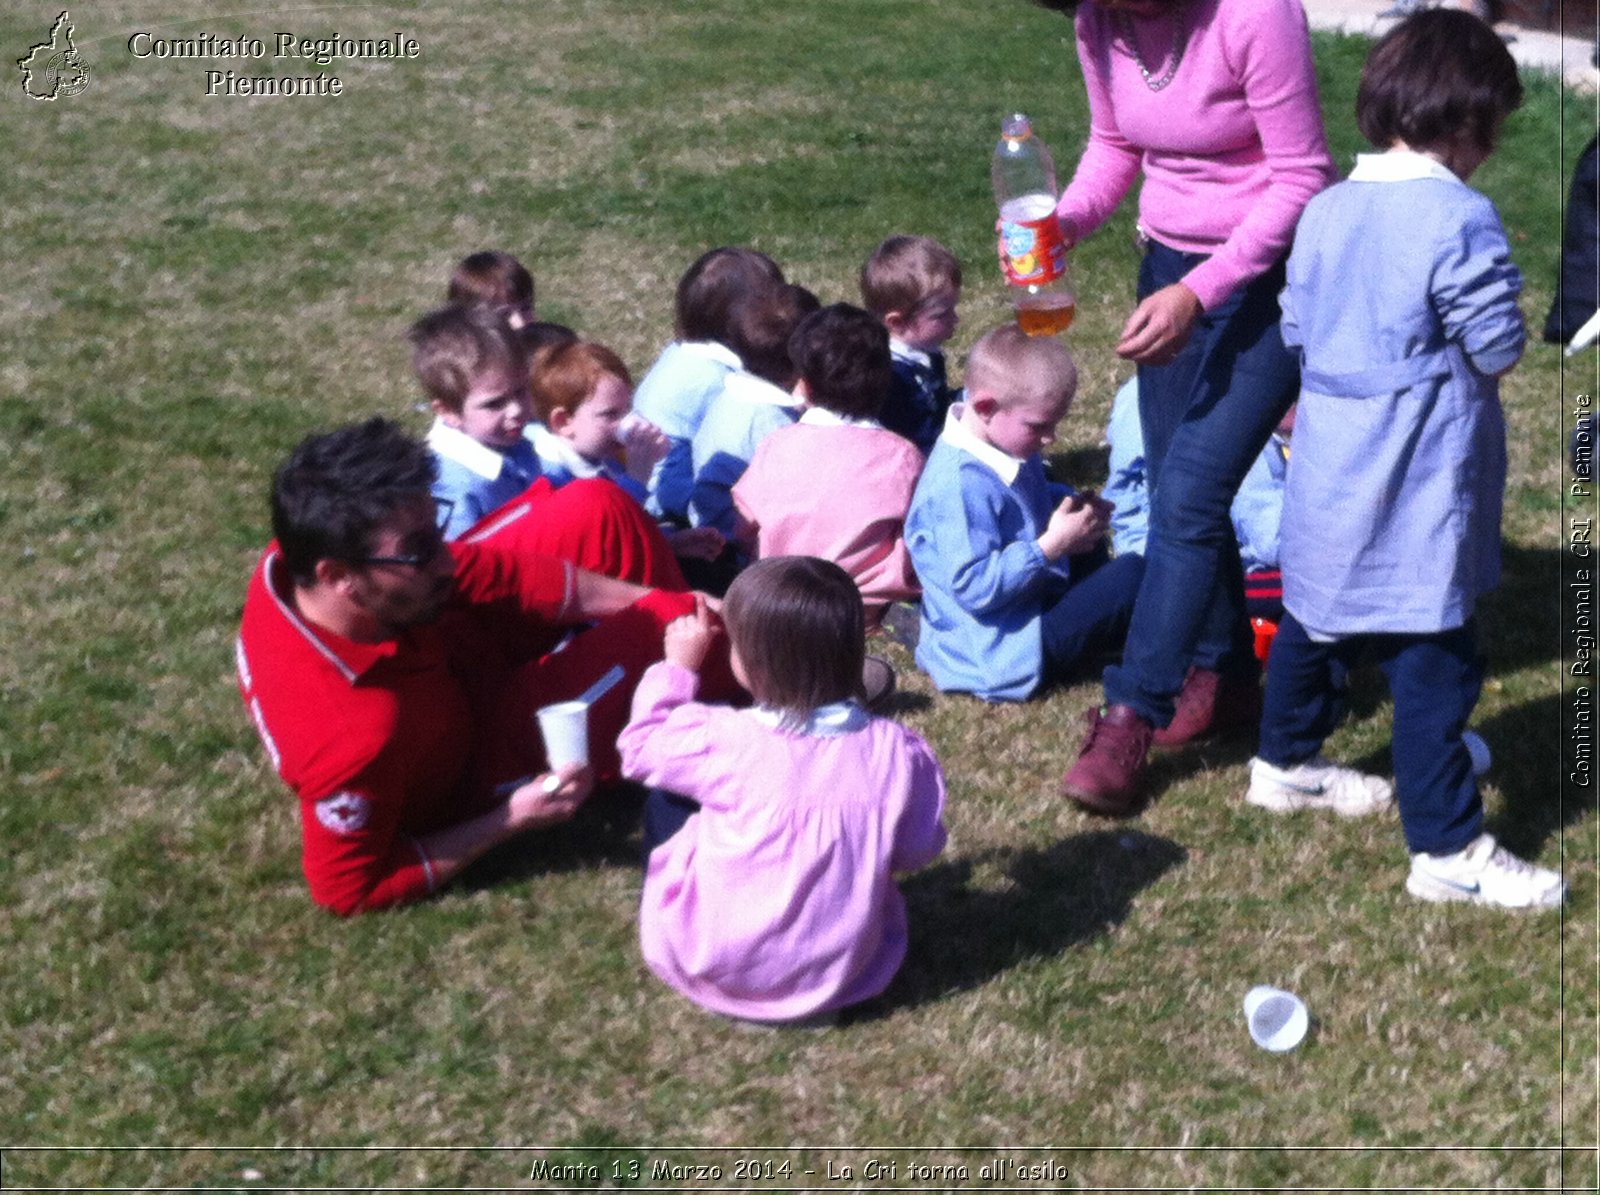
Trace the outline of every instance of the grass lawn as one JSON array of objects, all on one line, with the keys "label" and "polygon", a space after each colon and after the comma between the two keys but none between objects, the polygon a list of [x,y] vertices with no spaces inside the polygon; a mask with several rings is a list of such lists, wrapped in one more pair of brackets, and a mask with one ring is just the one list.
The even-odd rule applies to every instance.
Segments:
[{"label": "grass lawn", "polygon": [[[1567,497],[1563,447],[1577,395],[1596,393],[1595,361],[1535,343],[1503,389],[1511,428],[1504,584],[1480,616],[1491,672],[1475,722],[1497,756],[1485,790],[1492,828],[1513,850],[1566,869],[1574,894],[1563,916],[1523,917],[1409,901],[1398,822],[1268,817],[1241,805],[1248,742],[1160,756],[1153,808],[1125,827],[1088,819],[1057,795],[1097,685],[1002,709],[935,694],[901,651],[905,718],[931,738],[950,772],[950,851],[907,883],[914,937],[905,972],[871,1013],[828,1033],[746,1033],[699,1013],[646,973],[636,951],[634,842],[591,818],[501,852],[434,902],[346,923],[317,912],[303,890],[294,804],[269,767],[236,697],[232,648],[245,581],[266,538],[269,470],[307,432],[380,411],[423,427],[401,337],[464,252],[492,245],[520,254],[537,274],[540,312],[611,344],[641,373],[669,337],[675,278],[706,246],[748,242],[828,301],[854,298],[859,263],[884,234],[922,231],[950,244],[968,267],[958,354],[1006,312],[994,257],[987,160],[1003,112],[1027,110],[1067,172],[1086,139],[1086,107],[1066,21],[1020,0],[631,4],[600,0],[297,8],[180,21],[152,0],[111,0],[72,11],[90,87],[48,104],[5,89],[0,377],[0,1187],[396,1188],[638,1185],[657,1189],[1220,1188],[1592,1188],[1597,1133],[1595,800],[1568,779],[1568,521],[1594,509]],[[1566,179],[1594,126],[1594,104],[1535,78],[1500,151],[1474,181],[1499,203],[1527,280],[1523,307],[1536,330],[1551,302]],[[1055,464],[1068,479],[1099,483],[1109,398],[1129,370],[1109,349],[1132,301],[1132,205],[1075,254],[1083,387]],[[126,44],[135,31],[188,36],[412,36],[422,54],[402,62],[134,59]],[[1294,988],[1313,1010],[1310,1041],[1285,1057],[1257,1052],[1244,1033],[1239,1001],[1256,982]],[[1315,44],[1331,139],[1343,169],[1360,144],[1350,111],[1365,42],[1320,34]],[[1366,767],[1388,767],[1391,710],[1379,677],[1364,674],[1333,752]],[[338,99],[207,98],[209,70],[341,77]],[[0,13],[0,40],[13,60],[46,35],[59,10],[26,0]],[[699,1162],[723,1168],[707,1180],[658,1166]],[[965,1163],[967,1181],[912,1167]],[[83,1146],[208,1146],[106,1153]],[[572,1170],[533,1178],[537,1158]],[[739,1176],[737,1156],[771,1163]]]}]

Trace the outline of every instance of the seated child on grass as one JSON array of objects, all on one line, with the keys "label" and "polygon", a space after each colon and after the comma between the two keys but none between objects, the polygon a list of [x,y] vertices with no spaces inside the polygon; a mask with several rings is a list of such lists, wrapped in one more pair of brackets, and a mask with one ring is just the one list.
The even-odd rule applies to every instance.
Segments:
[{"label": "seated child on grass", "polygon": [[702,601],[694,614],[667,625],[664,661],[649,668],[635,692],[631,720],[619,739],[625,776],[656,788],[646,804],[646,871],[639,917],[643,958],[657,976],[698,1005],[724,1016],[775,1024],[815,1021],[884,992],[904,960],[907,947],[907,909],[893,874],[926,866],[945,846],[943,773],[933,751],[916,732],[864,710],[860,691],[864,653],[863,607],[856,586],[839,567],[807,556],[757,561],[733,582],[723,608],[733,673],[758,702],[744,711],[695,702],[703,660],[720,631]]},{"label": "seated child on grass", "polygon": [[522,341],[503,316],[489,307],[447,306],[420,318],[409,331],[413,364],[436,417],[426,439],[439,468],[433,496],[449,509],[444,528],[446,539],[456,540],[484,517],[523,493],[541,475],[537,456],[523,434],[532,412],[528,383],[529,362]]},{"label": "seated child on grass", "polygon": [[483,250],[468,255],[455,267],[447,288],[447,302],[453,306],[487,307],[499,314],[516,330],[535,322],[535,287],[532,275],[515,256],[501,251]]},{"label": "seated child on grass", "polygon": [[694,476],[691,442],[710,405],[721,392],[728,375],[743,365],[732,346],[732,314],[755,293],[784,284],[781,269],[767,255],[741,247],[721,247],[705,253],[690,266],[678,283],[675,303],[676,339],[669,344],[639,384],[635,397],[636,410],[666,433],[672,445],[652,480],[651,509],[659,515],[686,523]]},{"label": "seated child on grass", "polygon": [[1029,337],[1013,324],[986,333],[969,354],[965,402],[953,406],[917,487],[907,521],[907,540],[923,591],[917,661],[942,690],[966,691],[987,700],[1026,700],[1044,683],[1063,679],[1101,653],[1121,647],[1143,569],[1143,556],[1109,557],[1105,542],[1111,506],[1091,492],[1080,494],[1049,480],[1040,451],[1054,442],[1057,425],[1070,408],[1078,377],[1070,352],[1054,339]]},{"label": "seated child on grass", "polygon": [[[542,349],[531,366],[532,407],[539,421],[527,425],[526,436],[538,455],[543,474],[556,488],[578,479],[605,477],[621,487],[643,507],[649,478],[668,450],[668,440],[654,425],[633,415],[632,379],[623,361],[611,349],[591,341],[573,340]],[[726,541],[714,528],[667,529],[667,538],[676,556],[709,560],[720,554]]]},{"label": "seated child on grass", "polygon": [[891,375],[888,333],[869,313],[848,304],[834,304],[807,316],[790,340],[790,353],[799,378],[795,389],[807,405],[797,424],[775,431],[757,447],[749,468],[732,489],[743,522],[742,535],[757,557],[800,555],[819,557],[842,566],[856,583],[866,604],[868,627],[876,627],[890,602],[915,598],[920,592],[904,538],[904,522],[924,459],[909,441],[877,422]]},{"label": "seated child on grass", "polygon": [[691,442],[694,479],[690,500],[690,515],[695,526],[712,526],[731,539],[737,534],[737,515],[730,490],[743,474],[759,443],[772,432],[798,420],[801,402],[791,391],[796,377],[788,349],[789,339],[803,318],[821,305],[810,291],[789,284],[753,295],[733,313],[730,333],[744,368],[727,375],[721,392],[709,407]]},{"label": "seated child on grass", "polygon": [[889,333],[893,364],[893,380],[881,414],[882,425],[911,441],[926,457],[943,429],[947,411],[958,395],[948,385],[945,360],[941,348],[954,335],[962,279],[960,265],[954,254],[936,240],[922,236],[894,235],[882,242],[864,265],[859,281],[865,308],[883,322]]},{"label": "seated child on grass", "polygon": [[1320,751],[1341,716],[1344,675],[1362,653],[1375,657],[1388,679],[1394,702],[1393,762],[1401,822],[1411,862],[1405,889],[1415,898],[1517,908],[1557,908],[1567,893],[1562,876],[1509,854],[1484,827],[1483,802],[1463,733],[1484,679],[1475,633],[1475,601],[1498,582],[1506,448],[1498,378],[1513,367],[1525,347],[1520,275],[1494,205],[1465,182],[1493,150],[1504,120],[1523,98],[1516,63],[1489,25],[1458,9],[1426,9],[1393,27],[1371,50],[1357,91],[1357,125],[1380,153],[1360,155],[1349,177],[1310,200],[1298,225],[1282,298],[1283,341],[1302,350],[1302,381],[1281,533],[1285,615],[1269,656],[1259,754],[1251,763],[1247,802],[1277,812],[1323,807],[1348,816],[1381,811],[1392,803],[1389,783],[1326,760]]}]

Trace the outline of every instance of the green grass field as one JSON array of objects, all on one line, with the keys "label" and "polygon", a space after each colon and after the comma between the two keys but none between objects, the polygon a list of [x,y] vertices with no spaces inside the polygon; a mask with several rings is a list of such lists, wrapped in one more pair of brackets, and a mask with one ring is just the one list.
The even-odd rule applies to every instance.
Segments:
[{"label": "green grass field", "polygon": [[[1481,611],[1491,673],[1475,722],[1497,753],[1486,791],[1491,827],[1515,850],[1566,870],[1574,890],[1564,916],[1523,917],[1410,902],[1398,822],[1270,817],[1242,806],[1247,742],[1160,757],[1153,808],[1125,827],[1085,818],[1057,794],[1097,686],[1006,709],[934,694],[900,650],[906,719],[930,737],[950,772],[949,853],[907,882],[914,938],[904,974],[871,1013],[829,1033],[746,1033],[699,1013],[647,974],[637,954],[635,842],[594,817],[501,852],[432,903],[347,923],[315,910],[303,889],[294,804],[267,764],[236,696],[231,650],[245,582],[265,538],[269,470],[305,433],[379,411],[423,427],[401,337],[465,251],[506,247],[535,269],[541,312],[611,344],[641,373],[670,335],[672,284],[706,246],[748,242],[828,301],[853,298],[860,261],[890,231],[926,232],[954,247],[968,268],[958,353],[1006,313],[994,257],[987,160],[1003,112],[1027,110],[1067,173],[1085,141],[1086,109],[1067,22],[1022,0],[628,4],[607,0],[292,8],[228,17],[131,0],[72,10],[90,87],[47,104],[5,88],[0,384],[0,1187],[411,1188],[623,1185],[779,1189],[1549,1189],[1595,1185],[1597,974],[1595,793],[1567,781],[1563,637],[1567,571],[1564,437],[1578,393],[1595,394],[1595,361],[1535,343],[1503,389],[1512,431],[1504,586]],[[1475,182],[1499,202],[1528,282],[1523,306],[1536,329],[1551,301],[1565,181],[1594,124],[1594,104],[1530,78],[1528,102]],[[1056,464],[1070,480],[1099,483],[1110,395],[1130,370],[1109,349],[1132,301],[1132,205],[1076,254],[1082,389]],[[139,29],[169,35],[412,35],[422,52],[412,61],[327,65],[133,59],[126,42]],[[1245,990],[1264,981],[1299,991],[1315,1017],[1309,1042],[1286,1057],[1255,1050],[1238,1011]],[[1318,35],[1321,88],[1341,169],[1359,146],[1350,111],[1365,42]],[[1364,674],[1332,750],[1352,763],[1387,768],[1391,710],[1379,677]],[[205,69],[340,76],[339,99],[207,98]],[[46,35],[59,10],[27,1],[0,14],[9,59]],[[1068,1172],[979,1174],[996,1147],[1058,1147],[1004,1155]],[[720,1164],[720,1179],[651,1169],[663,1160]],[[911,1169],[947,1160],[970,1166],[964,1183]],[[577,1178],[532,1178],[538,1157],[573,1165]],[[736,1175],[741,1155],[792,1168]]]}]

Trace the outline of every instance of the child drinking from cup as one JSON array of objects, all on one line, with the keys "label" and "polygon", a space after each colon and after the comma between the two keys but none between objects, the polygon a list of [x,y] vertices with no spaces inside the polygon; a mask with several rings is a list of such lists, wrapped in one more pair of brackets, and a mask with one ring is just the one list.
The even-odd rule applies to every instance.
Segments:
[{"label": "child drinking from cup", "polygon": [[907,949],[906,905],[892,874],[928,865],[945,846],[943,774],[931,747],[910,728],[869,714],[859,701],[865,642],[863,604],[855,584],[839,566],[811,557],[774,557],[754,563],[733,581],[723,607],[733,673],[758,704],[743,710],[697,703],[699,671],[720,629],[702,600],[694,614],[668,624],[665,661],[649,668],[635,694],[631,720],[619,740],[625,776],[657,787],[646,808],[646,870],[640,919],[642,955],[654,974],[702,1007],[726,1016],[765,1023],[792,1023],[824,1017],[882,993],[900,967]]},{"label": "child drinking from cup", "polygon": [[[574,340],[546,347],[534,357],[531,372],[532,407],[540,422],[529,424],[525,433],[537,454],[543,475],[556,487],[576,479],[604,477],[619,485],[643,507],[652,471],[670,449],[670,441],[657,427],[633,413],[633,382],[625,364],[611,349],[591,341]],[[678,557],[711,560],[724,549],[722,534],[709,528],[683,530],[666,528],[667,540]]]},{"label": "child drinking from cup", "polygon": [[1463,732],[1484,676],[1473,624],[1476,599],[1498,582],[1501,504],[1506,475],[1505,430],[1497,383],[1523,353],[1525,334],[1517,299],[1522,282],[1494,205],[1465,182],[1491,152],[1503,123],[1523,97],[1516,65],[1497,35],[1479,19],[1456,9],[1430,9],[1408,18],[1378,41],[1367,61],[1357,95],[1358,124],[1381,153],[1360,156],[1349,178],[1312,200],[1299,223],[1282,300],[1283,341],[1303,353],[1302,384],[1282,522],[1281,555],[1286,612],[1270,656],[1259,757],[1252,761],[1248,802],[1279,812],[1317,806],[1350,815],[1377,811],[1391,800],[1388,783],[1325,761],[1319,751],[1339,718],[1344,674],[1359,653],[1374,654],[1390,684],[1395,706],[1393,756],[1401,819],[1412,861],[1406,888],[1415,898],[1521,908],[1558,906],[1566,895],[1562,876],[1506,853],[1483,828],[1483,806]]}]

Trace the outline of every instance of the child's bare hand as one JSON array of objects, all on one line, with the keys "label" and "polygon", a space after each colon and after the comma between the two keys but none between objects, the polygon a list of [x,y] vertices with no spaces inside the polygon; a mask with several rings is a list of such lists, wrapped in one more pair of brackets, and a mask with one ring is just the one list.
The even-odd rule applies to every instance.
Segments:
[{"label": "child's bare hand", "polygon": [[666,660],[693,672],[699,671],[720,629],[704,596],[696,593],[696,607],[693,613],[673,620],[665,629],[664,654]]},{"label": "child's bare hand", "polygon": [[514,790],[508,798],[507,807],[513,827],[522,830],[554,825],[569,820],[593,790],[593,772],[584,764],[570,764],[538,776]]},{"label": "child's bare hand", "polygon": [[621,435],[629,475],[642,484],[648,482],[655,467],[670,452],[671,440],[656,425],[638,415],[631,415]]},{"label": "child's bare hand", "polygon": [[720,556],[727,542],[722,533],[714,527],[704,526],[677,530],[669,533],[667,538],[674,555],[682,559],[695,559],[713,562]]},{"label": "child's bare hand", "polygon": [[1053,561],[1091,549],[1107,531],[1108,518],[1094,502],[1087,501],[1077,494],[1064,499],[1052,514],[1048,524],[1038,541],[1041,549],[1048,560]]}]

